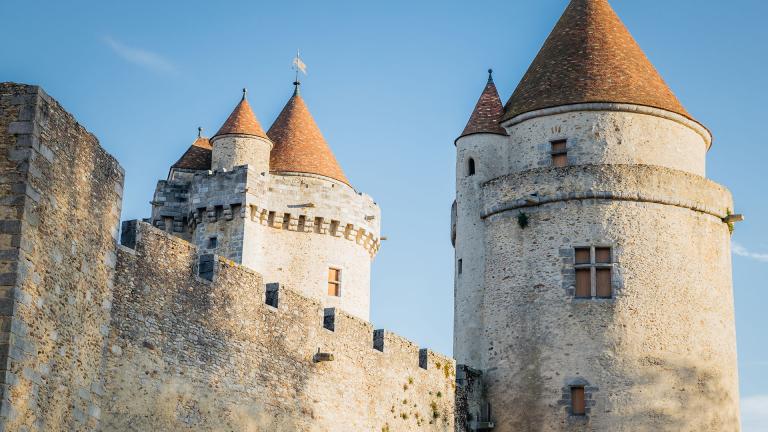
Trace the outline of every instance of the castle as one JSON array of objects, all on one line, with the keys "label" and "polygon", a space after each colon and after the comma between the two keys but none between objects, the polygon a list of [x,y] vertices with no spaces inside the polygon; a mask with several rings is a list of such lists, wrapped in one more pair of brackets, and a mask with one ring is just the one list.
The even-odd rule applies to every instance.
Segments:
[{"label": "castle", "polygon": [[301,96],[298,81],[284,109],[265,133],[245,94],[211,139],[200,135],[157,184],[148,220],[120,222],[124,170],[71,115],[37,86],[0,83],[0,263],[2,340],[0,344],[0,430],[9,431],[552,431],[739,431],[738,395],[729,233],[737,219],[729,191],[705,178],[705,159],[712,134],[683,108],[605,0],[572,0],[508,102],[503,105],[490,75],[466,127],[456,140],[456,200],[452,208],[451,239],[455,248],[454,360],[369,324],[370,266],[380,246],[381,211],[371,197],[356,191],[335,158]]}]

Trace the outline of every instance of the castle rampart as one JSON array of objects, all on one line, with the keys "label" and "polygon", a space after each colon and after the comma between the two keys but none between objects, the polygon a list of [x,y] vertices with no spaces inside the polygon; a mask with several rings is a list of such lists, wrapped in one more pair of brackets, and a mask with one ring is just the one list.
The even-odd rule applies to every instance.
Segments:
[{"label": "castle rampart", "polygon": [[[104,409],[104,431],[155,428],[159,430],[193,429],[198,431],[219,430],[378,430],[403,431],[422,430],[453,431],[453,418],[455,365],[451,359],[423,349],[392,333],[374,330],[369,323],[338,310],[324,309],[322,304],[281,286],[269,296],[260,275],[225,259],[214,259],[211,280],[200,277],[201,259],[195,246],[143,223],[137,223],[134,248],[119,248],[112,327],[107,358],[106,390],[112,400]],[[332,354],[333,361],[323,361],[319,354]]]}]

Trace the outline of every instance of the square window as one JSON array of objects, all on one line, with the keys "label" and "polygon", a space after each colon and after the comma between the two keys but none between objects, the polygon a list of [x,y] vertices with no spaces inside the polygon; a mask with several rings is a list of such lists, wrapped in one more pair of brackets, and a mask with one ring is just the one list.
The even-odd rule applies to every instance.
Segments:
[{"label": "square window", "polygon": [[210,237],[208,241],[208,247],[209,249],[213,249],[217,247],[218,242],[217,237]]},{"label": "square window", "polygon": [[590,248],[575,248],[575,264],[590,264],[591,262],[590,252]]},{"label": "square window", "polygon": [[611,263],[611,248],[599,247],[601,248],[595,248],[595,253],[596,263]]}]

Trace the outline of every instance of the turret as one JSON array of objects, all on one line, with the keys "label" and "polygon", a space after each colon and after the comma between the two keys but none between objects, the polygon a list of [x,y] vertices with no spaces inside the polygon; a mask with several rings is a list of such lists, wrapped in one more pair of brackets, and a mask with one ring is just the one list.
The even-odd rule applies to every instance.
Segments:
[{"label": "turret", "polygon": [[455,330],[460,333],[454,340],[463,342],[454,346],[454,355],[459,363],[475,367],[479,362],[480,351],[476,343],[481,340],[482,320],[483,277],[485,265],[484,243],[485,239],[484,226],[480,217],[482,212],[480,194],[480,187],[486,181],[501,175],[504,171],[504,148],[508,139],[506,131],[499,124],[504,113],[502,103],[492,77],[492,70],[489,69],[487,82],[464,130],[456,141],[456,203],[454,209],[454,224],[452,228],[452,240],[456,250],[455,261]]},{"label": "turret", "polygon": [[[705,158],[712,135],[685,110],[605,0],[572,0],[503,110],[501,125],[507,133],[489,175],[474,189],[457,181],[456,259],[482,255],[482,275],[467,283],[457,274],[455,350],[457,359],[481,371],[484,391],[496,432],[595,430],[686,430],[709,431],[739,430],[738,387],[728,216],[734,209],[730,191],[705,178]],[[482,234],[482,247],[462,237],[472,222]],[[476,331],[474,317],[481,317],[481,330]],[[465,167],[460,148],[458,167]]]},{"label": "turret", "polygon": [[210,141],[213,146],[212,159],[212,170],[230,170],[235,166],[248,165],[257,173],[269,173],[269,160],[272,143],[263,130],[259,122],[255,116],[246,98],[246,90],[243,88],[243,95],[241,100],[219,130]]}]

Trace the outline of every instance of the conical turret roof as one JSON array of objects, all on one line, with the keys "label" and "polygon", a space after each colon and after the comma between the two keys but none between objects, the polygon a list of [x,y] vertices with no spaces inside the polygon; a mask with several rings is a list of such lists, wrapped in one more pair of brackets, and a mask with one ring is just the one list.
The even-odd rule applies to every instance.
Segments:
[{"label": "conical turret roof", "polygon": [[669,88],[606,0],[572,0],[505,107],[505,121],[528,111],[563,105],[594,102],[623,103],[649,106],[673,112],[693,119]]},{"label": "conical turret roof", "polygon": [[504,110],[496,87],[492,77],[492,70],[489,69],[489,75],[487,83],[476,105],[464,130],[459,138],[472,134],[485,133],[507,135],[506,131],[499,124],[504,114]]},{"label": "conical turret roof", "polygon": [[262,127],[252,110],[246,98],[246,93],[244,88],[242,99],[238,104],[219,130],[214,136],[215,137],[222,135],[231,134],[251,135],[266,138],[267,136],[264,132]]},{"label": "conical turret roof", "polygon": [[288,172],[317,174],[337,180],[349,185],[349,182],[309,111],[303,99],[300,95],[297,88],[293,95],[289,100],[267,133],[274,144],[270,159],[270,172]]},{"label": "conical turret roof", "polygon": [[199,170],[209,170],[211,166],[212,146],[208,138],[204,137],[199,133],[197,138],[176,163],[172,164],[172,168]]}]

